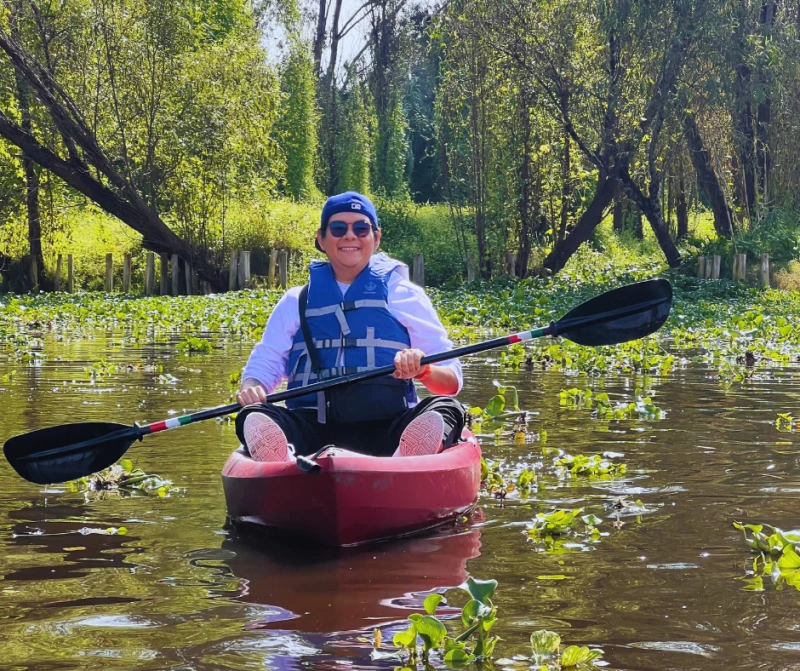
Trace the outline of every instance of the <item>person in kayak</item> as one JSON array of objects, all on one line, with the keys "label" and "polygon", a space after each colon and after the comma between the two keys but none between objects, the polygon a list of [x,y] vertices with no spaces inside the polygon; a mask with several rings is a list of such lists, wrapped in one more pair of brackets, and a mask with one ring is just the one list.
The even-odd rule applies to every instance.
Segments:
[{"label": "person in kayak", "polygon": [[[348,192],[330,197],[324,205],[315,244],[328,260],[311,262],[309,284],[287,290],[270,315],[261,341],[255,346],[244,369],[237,400],[243,407],[236,417],[236,434],[256,461],[291,461],[296,453],[308,455],[329,444],[377,456],[406,456],[434,454],[449,447],[460,437],[465,421],[464,407],[454,398],[463,384],[460,362],[456,359],[433,365],[421,365],[422,356],[452,349],[452,344],[425,291],[408,280],[408,266],[378,251],[382,233],[374,204],[360,193]],[[390,364],[396,366],[393,375],[354,383],[286,401],[286,408],[264,401],[286,378],[289,389]],[[432,396],[418,400],[414,380],[425,386]]]}]

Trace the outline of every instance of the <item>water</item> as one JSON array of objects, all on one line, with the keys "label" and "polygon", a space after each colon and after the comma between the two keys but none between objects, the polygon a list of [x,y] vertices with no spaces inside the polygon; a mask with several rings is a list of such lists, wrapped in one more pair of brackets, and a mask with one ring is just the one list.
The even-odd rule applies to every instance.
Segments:
[{"label": "water", "polygon": [[[87,495],[58,486],[42,487],[21,481],[3,461],[0,474],[0,669],[289,669],[394,668],[392,662],[370,662],[373,630],[380,627],[387,642],[432,591],[447,593],[451,604],[439,616],[457,618],[463,599],[454,588],[469,576],[498,579],[498,668],[529,669],[530,662],[511,659],[529,653],[528,638],[535,629],[554,629],[566,643],[601,645],[611,669],[800,669],[800,593],[790,586],[778,591],[766,576],[763,591],[748,591],[745,576],[753,558],[732,521],[767,522],[786,529],[799,527],[800,477],[796,436],[775,430],[777,412],[793,412],[798,390],[797,370],[772,369],[760,379],[723,389],[713,371],[694,365],[651,383],[655,403],[668,413],[663,421],[601,424],[586,411],[559,407],[559,389],[586,386],[586,379],[550,372],[508,372],[483,359],[466,365],[465,403],[485,406],[495,378],[519,387],[521,407],[535,412],[530,428],[547,430],[547,445],[585,454],[608,450],[624,454],[629,473],[618,481],[571,481],[539,493],[526,501],[481,499],[482,514],[470,526],[388,544],[340,551],[315,551],[224,528],[225,508],[219,473],[236,440],[231,424],[209,421],[148,438],[128,451],[136,466],[174,481],[170,497]],[[110,334],[94,333],[81,340],[59,340],[48,334],[41,346],[46,356],[37,364],[0,360],[0,377],[17,372],[0,386],[3,408],[0,439],[68,421],[152,421],[229,401],[228,376],[241,366],[250,348],[236,344],[208,355],[181,356],[169,342],[138,348]],[[536,513],[557,507],[582,507],[604,518],[602,541],[553,553],[525,539],[524,526]],[[540,461],[540,444],[517,445],[507,438],[486,438],[483,453],[512,463]],[[641,516],[621,516],[622,528],[614,529],[604,505],[621,497],[641,500],[650,512]],[[603,386],[613,399],[632,398],[634,382],[627,378],[608,378]],[[121,369],[92,382],[83,370],[103,357]],[[107,535],[105,529],[126,527],[127,535]]]}]

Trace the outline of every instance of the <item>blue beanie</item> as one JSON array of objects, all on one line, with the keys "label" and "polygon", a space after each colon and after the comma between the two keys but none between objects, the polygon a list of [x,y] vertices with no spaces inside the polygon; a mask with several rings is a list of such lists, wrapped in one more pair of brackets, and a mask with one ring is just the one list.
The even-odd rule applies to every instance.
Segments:
[{"label": "blue beanie", "polygon": [[380,227],[376,211],[372,202],[365,196],[352,190],[344,193],[332,196],[328,198],[322,210],[320,228],[324,231],[331,216],[339,213],[348,212],[354,212],[362,214],[368,218],[375,226]]}]

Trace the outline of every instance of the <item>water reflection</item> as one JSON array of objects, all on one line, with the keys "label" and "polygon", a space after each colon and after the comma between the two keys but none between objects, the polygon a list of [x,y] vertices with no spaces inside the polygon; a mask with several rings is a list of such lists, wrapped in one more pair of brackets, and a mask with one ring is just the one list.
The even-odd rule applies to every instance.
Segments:
[{"label": "water reflection", "polygon": [[[244,602],[267,607],[267,614],[247,624],[248,629],[269,629],[290,627],[295,631],[319,633],[367,631],[387,622],[405,618],[409,612],[420,609],[426,595],[459,586],[468,576],[467,561],[480,556],[480,528],[463,531],[444,530],[434,534],[366,547],[331,550],[307,547],[267,538],[262,534],[236,532],[222,544],[222,550],[233,554],[223,561],[240,581],[235,595]],[[444,607],[443,614],[461,612]]]}]

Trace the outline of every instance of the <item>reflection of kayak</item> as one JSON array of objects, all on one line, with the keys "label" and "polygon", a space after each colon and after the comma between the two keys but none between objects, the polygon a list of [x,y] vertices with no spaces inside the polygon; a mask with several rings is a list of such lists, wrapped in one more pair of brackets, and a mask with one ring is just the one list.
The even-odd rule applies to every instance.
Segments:
[{"label": "reflection of kayak", "polygon": [[[480,529],[475,528],[465,532],[443,531],[364,548],[309,552],[308,548],[291,543],[275,543],[265,536],[234,534],[221,545],[235,555],[222,560],[239,580],[239,601],[266,607],[267,614],[247,625],[248,629],[289,629],[310,633],[328,633],[370,629],[387,622],[404,619],[410,611],[420,612],[425,594],[458,586],[468,578],[467,561],[480,555]],[[447,614],[448,606],[439,607],[440,615]]]},{"label": "reflection of kayak", "polygon": [[476,502],[480,480],[480,448],[476,439],[465,430],[464,441],[437,455],[398,458],[365,456],[339,448],[331,448],[316,459],[321,468],[315,473],[302,472],[294,463],[255,462],[241,448],[233,453],[223,468],[222,477],[229,517],[232,521],[253,523],[287,532],[331,546],[349,545],[407,534],[436,526],[464,514]]}]

